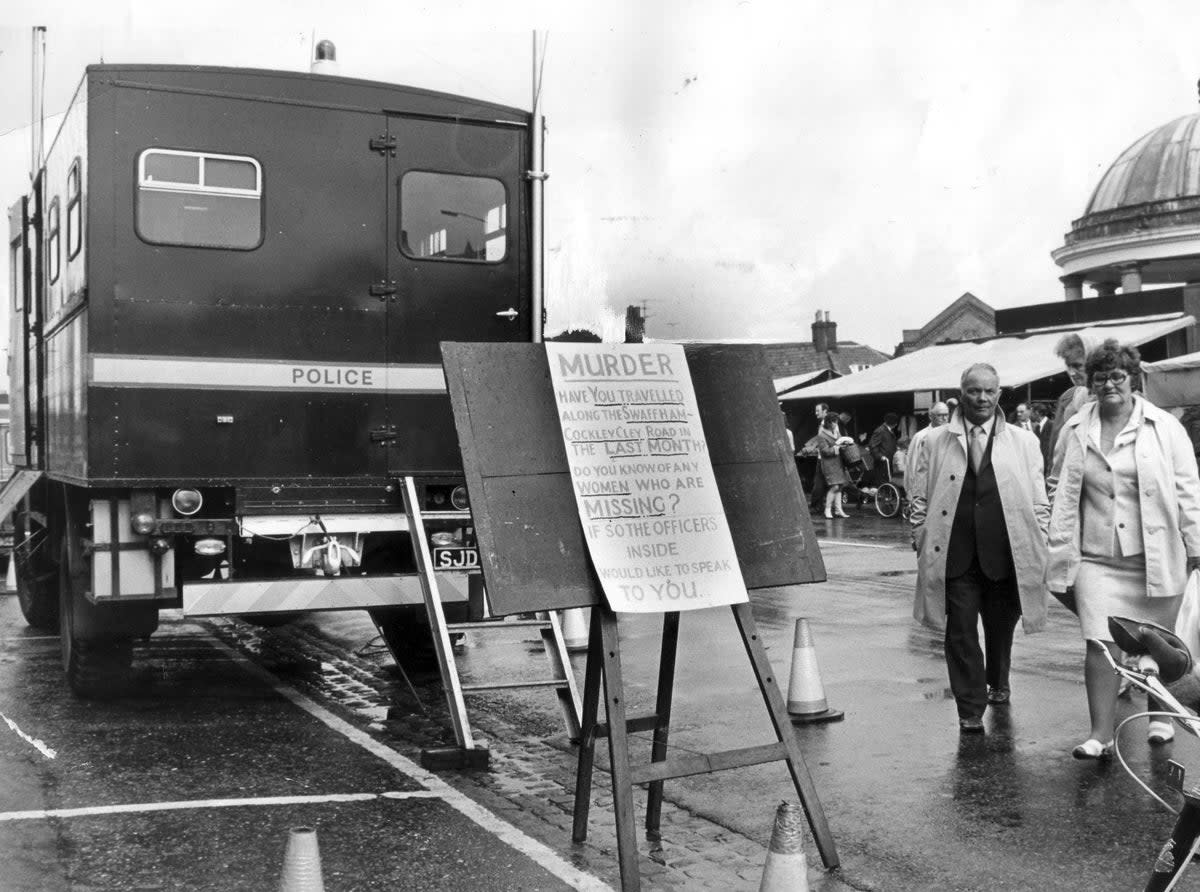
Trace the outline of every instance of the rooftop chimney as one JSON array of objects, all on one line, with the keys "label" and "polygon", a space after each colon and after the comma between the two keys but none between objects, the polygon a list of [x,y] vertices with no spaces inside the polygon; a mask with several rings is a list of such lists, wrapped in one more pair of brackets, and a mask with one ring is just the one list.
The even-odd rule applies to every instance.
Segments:
[{"label": "rooftop chimney", "polygon": [[837,324],[830,321],[828,311],[817,311],[815,320],[812,325],[812,339],[814,350],[820,353],[837,349]]}]

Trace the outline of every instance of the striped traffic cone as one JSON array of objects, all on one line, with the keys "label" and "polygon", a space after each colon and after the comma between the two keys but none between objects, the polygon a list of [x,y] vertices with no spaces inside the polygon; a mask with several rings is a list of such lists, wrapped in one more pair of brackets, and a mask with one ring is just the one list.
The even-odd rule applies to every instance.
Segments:
[{"label": "striped traffic cone", "polygon": [[564,639],[564,644],[569,652],[585,651],[588,647],[589,631],[589,623],[584,608],[571,608],[561,611],[562,634]]},{"label": "striped traffic cone", "polygon": [[800,808],[785,800],[779,805],[767,854],[759,892],[809,892],[807,864],[804,848],[803,814]]},{"label": "striped traffic cone", "polygon": [[796,620],[793,652],[787,702],[787,709],[794,724],[830,722],[844,719],[844,712],[831,709],[828,705],[821,680],[812,635],[805,617]]},{"label": "striped traffic cone", "polygon": [[319,849],[316,830],[310,827],[295,827],[290,830],[285,855],[282,875],[279,888],[280,892],[324,892]]}]

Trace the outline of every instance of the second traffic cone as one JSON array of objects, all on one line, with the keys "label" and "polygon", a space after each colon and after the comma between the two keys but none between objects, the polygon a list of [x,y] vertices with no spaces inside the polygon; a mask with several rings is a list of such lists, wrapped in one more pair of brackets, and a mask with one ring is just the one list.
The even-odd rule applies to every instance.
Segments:
[{"label": "second traffic cone", "polygon": [[771,839],[764,866],[759,892],[809,892],[807,873],[807,861],[804,850],[803,814],[799,807],[785,800],[778,807]]},{"label": "second traffic cone", "polygon": [[290,830],[279,888],[279,892],[324,892],[324,888],[316,829],[309,827],[295,827]]},{"label": "second traffic cone", "polygon": [[828,706],[821,679],[811,632],[806,618],[796,619],[792,661],[787,700],[787,709],[794,724],[837,721],[844,718],[844,713]]},{"label": "second traffic cone", "polygon": [[10,554],[9,558],[7,571],[4,586],[7,592],[17,592],[17,584],[15,564],[16,563],[15,554]]},{"label": "second traffic cone", "polygon": [[588,647],[589,625],[584,608],[570,608],[561,611],[562,632],[565,646],[569,652],[585,651]]}]

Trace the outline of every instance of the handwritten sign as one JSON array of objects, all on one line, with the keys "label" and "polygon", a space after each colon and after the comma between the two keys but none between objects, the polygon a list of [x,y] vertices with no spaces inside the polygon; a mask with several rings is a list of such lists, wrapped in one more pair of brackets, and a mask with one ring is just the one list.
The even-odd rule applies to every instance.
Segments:
[{"label": "handwritten sign", "polygon": [[550,371],[579,513],[591,557],[610,607],[617,612],[666,612],[746,602],[747,594],[713,472],[683,349],[680,345],[626,345],[546,343]]}]

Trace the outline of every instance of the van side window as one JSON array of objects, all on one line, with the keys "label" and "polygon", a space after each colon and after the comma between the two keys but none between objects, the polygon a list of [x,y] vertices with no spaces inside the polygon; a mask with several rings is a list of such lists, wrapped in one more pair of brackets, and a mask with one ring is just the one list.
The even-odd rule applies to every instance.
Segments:
[{"label": "van side window", "polygon": [[412,171],[404,174],[399,184],[400,200],[399,247],[406,256],[423,260],[497,262],[506,257],[507,208],[505,188],[502,182],[494,179],[423,171]]},{"label": "van side window", "polygon": [[136,230],[142,239],[153,244],[249,250],[259,247],[263,239],[262,172],[260,163],[251,157],[155,148],[142,151],[137,162]]},{"label": "van side window", "polygon": [[61,246],[60,235],[60,205],[57,195],[50,203],[47,213],[47,230],[46,242],[48,279],[50,283],[56,282],[60,274],[60,250]]},{"label": "van side window", "polygon": [[80,159],[76,158],[68,172],[67,193],[66,235],[68,260],[72,259],[79,253],[82,241],[81,174],[81,164]]}]

